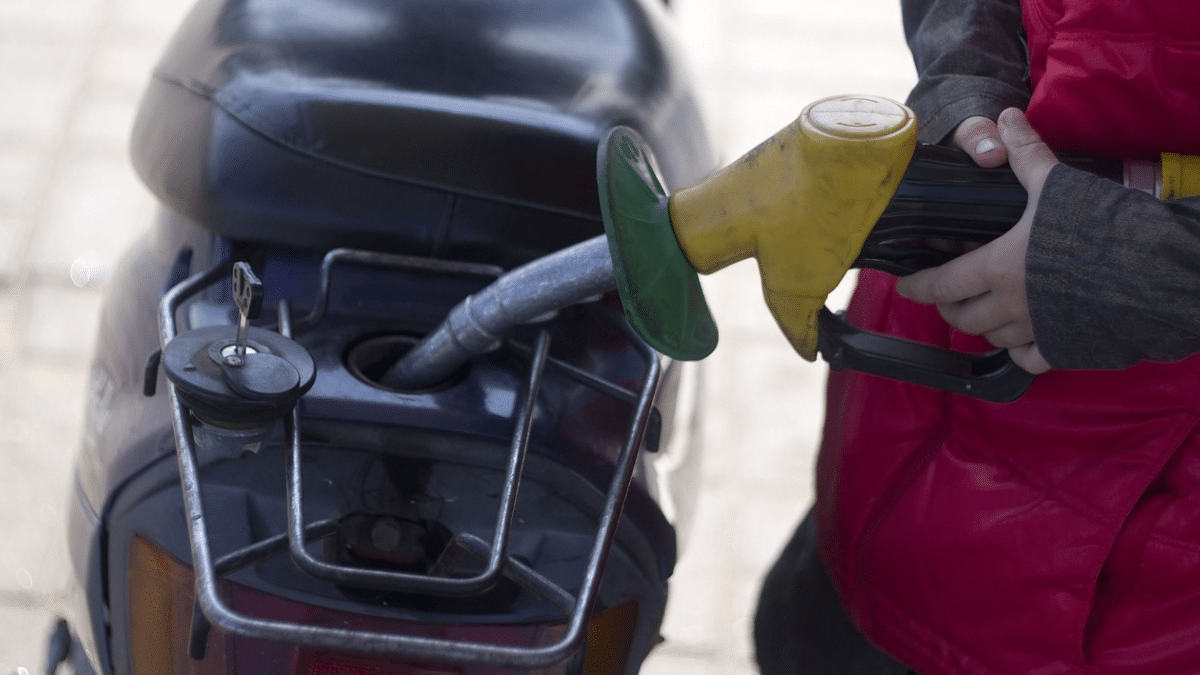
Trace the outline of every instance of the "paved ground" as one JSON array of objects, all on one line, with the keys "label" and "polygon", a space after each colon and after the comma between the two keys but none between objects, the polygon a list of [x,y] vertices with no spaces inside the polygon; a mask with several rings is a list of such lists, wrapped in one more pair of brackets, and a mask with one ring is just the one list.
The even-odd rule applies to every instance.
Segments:
[{"label": "paved ground", "polygon": [[[63,601],[63,507],[85,399],[84,382],[106,267],[147,224],[153,206],[128,167],[125,146],[133,112],[149,69],[189,3],[185,0],[2,0],[0,16],[0,515],[0,675],[41,671],[45,633]],[[759,577],[811,500],[811,466],[821,412],[820,394],[825,367],[804,363],[790,351],[761,304],[755,268],[745,263],[706,281],[722,332],[722,343],[707,365],[706,465],[697,526],[680,563],[664,632],[667,639],[644,670],[652,675],[732,675],[755,672],[747,633]],[[715,135],[727,158],[735,157],[792,120],[807,103],[825,95],[860,92],[903,98],[913,79],[894,0],[674,0],[684,43],[692,55]]]}]

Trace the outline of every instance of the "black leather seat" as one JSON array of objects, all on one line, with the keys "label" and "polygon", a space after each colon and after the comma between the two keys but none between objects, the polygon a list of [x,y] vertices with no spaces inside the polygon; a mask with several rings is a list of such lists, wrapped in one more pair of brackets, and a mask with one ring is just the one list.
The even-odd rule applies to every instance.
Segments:
[{"label": "black leather seat", "polygon": [[696,181],[714,164],[691,91],[664,33],[665,8],[647,0],[202,0],[178,33],[150,83],[134,129],[133,160],[145,183],[171,208],[217,232],[235,238],[311,247],[356,246],[513,265],[601,232],[594,172],[597,140],[614,123],[638,128],[656,149],[666,180],[678,184]]}]

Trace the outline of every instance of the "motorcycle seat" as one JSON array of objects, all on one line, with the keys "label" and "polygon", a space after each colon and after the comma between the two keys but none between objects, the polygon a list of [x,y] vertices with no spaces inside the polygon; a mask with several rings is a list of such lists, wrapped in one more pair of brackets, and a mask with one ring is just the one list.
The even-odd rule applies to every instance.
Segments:
[{"label": "motorcycle seat", "polygon": [[694,100],[665,31],[665,8],[650,0],[201,0],[179,31],[152,78],[135,123],[132,145],[134,164],[145,183],[169,207],[212,231],[234,238],[322,248],[353,246],[506,265],[517,264],[602,232],[595,179],[595,153],[601,135],[614,124],[633,126],[653,144],[667,180],[677,184],[699,180],[714,164]]}]

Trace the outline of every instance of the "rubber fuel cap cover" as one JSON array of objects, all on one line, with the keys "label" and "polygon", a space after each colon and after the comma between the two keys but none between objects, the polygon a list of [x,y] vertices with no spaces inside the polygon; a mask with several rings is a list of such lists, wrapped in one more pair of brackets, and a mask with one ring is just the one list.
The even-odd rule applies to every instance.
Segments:
[{"label": "rubber fuel cap cover", "polygon": [[613,262],[617,288],[626,316],[636,331],[655,349],[672,358],[683,360],[702,360],[715,349],[718,339],[717,327],[706,302],[697,273],[687,261],[672,228],[666,192],[650,148],[637,132],[627,127],[615,127],[601,140],[597,160],[597,176],[602,216]]},{"label": "rubber fuel cap cover", "polygon": [[240,358],[240,365],[235,365],[227,359],[221,364],[225,383],[236,393],[249,399],[269,401],[280,399],[293,399],[300,385],[300,377],[295,367],[287,360],[269,353],[255,353],[246,354]]}]

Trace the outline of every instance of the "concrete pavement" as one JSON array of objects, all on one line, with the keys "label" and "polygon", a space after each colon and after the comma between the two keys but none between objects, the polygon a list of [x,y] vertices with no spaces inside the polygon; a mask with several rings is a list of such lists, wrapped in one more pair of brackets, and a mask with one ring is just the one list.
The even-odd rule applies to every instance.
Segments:
[{"label": "concrete pavement", "polygon": [[[149,225],[153,204],[128,167],[126,144],[134,110],[150,68],[190,4],[189,0],[3,0],[0,13],[0,515],[0,674],[41,671],[46,633],[64,600],[64,505],[86,397],[84,389],[105,271],[128,243]],[[705,281],[723,338],[706,369],[705,465],[697,524],[678,567],[662,644],[643,671],[651,675],[736,675],[755,672],[749,640],[750,619],[760,577],[812,499],[812,462],[822,411],[820,392],[826,368],[799,360],[783,340],[761,302],[756,269],[745,262]],[[915,78],[904,44],[895,0],[673,0],[684,46],[690,52],[714,134],[727,159],[736,157],[792,120],[807,103],[833,93],[874,93],[902,99]]]}]

